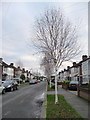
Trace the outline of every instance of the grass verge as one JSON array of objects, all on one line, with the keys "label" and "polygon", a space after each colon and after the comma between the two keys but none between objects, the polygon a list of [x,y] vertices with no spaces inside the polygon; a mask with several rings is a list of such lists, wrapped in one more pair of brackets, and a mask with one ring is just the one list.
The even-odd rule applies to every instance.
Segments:
[{"label": "grass verge", "polygon": [[56,95],[47,95],[47,101],[46,116],[47,120],[49,119],[47,118],[58,118],[58,119],[62,118],[60,119],[65,118],[69,118],[71,120],[72,117],[72,119],[73,120],[73,118],[77,118],[79,120],[83,120],[79,114],[78,114],[76,110],[75,112],[75,109],[71,107],[72,106],[68,103],[67,102],[64,97],[63,95],[58,95],[59,102],[57,103],[59,104],[55,104],[54,97]]}]

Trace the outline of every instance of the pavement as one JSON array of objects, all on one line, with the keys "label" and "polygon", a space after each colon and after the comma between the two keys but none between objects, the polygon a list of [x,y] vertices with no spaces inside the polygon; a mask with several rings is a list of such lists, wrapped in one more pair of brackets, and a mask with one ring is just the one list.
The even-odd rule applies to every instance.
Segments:
[{"label": "pavement", "polygon": [[[77,96],[77,94],[72,94],[74,93],[68,90],[63,89],[60,85],[58,88],[58,94],[59,94],[63,95],[68,103],[83,117],[81,118],[85,118],[89,120],[88,115],[89,117],[89,113],[88,112],[90,107],[90,103],[87,102],[89,101],[84,100],[84,99]],[[47,91],[47,94],[55,94],[55,91]]]},{"label": "pavement", "polygon": [[44,99],[41,110],[41,114],[40,118],[46,118],[46,113],[47,101],[47,84],[46,86],[46,90],[44,95]]}]

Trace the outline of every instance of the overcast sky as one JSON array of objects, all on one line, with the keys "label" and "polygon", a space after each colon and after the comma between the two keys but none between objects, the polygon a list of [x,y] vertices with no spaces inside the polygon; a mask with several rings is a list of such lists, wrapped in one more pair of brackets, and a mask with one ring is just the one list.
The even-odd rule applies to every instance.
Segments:
[{"label": "overcast sky", "polygon": [[[22,60],[21,61],[26,69],[30,70],[31,68],[36,71],[40,68],[40,61],[42,57],[43,56],[39,53],[35,54],[36,52],[36,51],[33,46],[31,40],[32,40],[33,28],[35,20],[40,17],[40,16],[46,9],[54,7],[59,8],[61,8],[65,16],[65,17],[69,19],[73,25],[75,25],[79,26],[78,31],[79,39],[79,43],[81,47],[82,51],[82,52],[79,58],[74,59],[71,61],[77,61],[81,60],[81,56],[84,54],[87,54],[88,56],[88,1],[81,0],[80,2],[74,2],[76,0],[72,0],[73,2],[69,2],[65,0],[64,1],[64,2],[42,2],[36,1],[38,2],[29,2],[29,0],[26,0],[26,2],[22,2],[25,0],[19,0],[16,2],[18,0],[14,0],[15,2],[10,2],[10,0],[4,1],[6,0],[3,0],[2,5],[1,3],[2,9],[2,10],[0,13],[1,14],[2,12],[2,15],[0,15],[0,20],[2,17],[2,21],[0,21],[0,22],[2,25],[2,29],[0,29],[0,34],[2,31],[2,36],[0,35],[1,40],[2,44],[0,46],[2,46],[2,51],[0,51],[0,56],[2,56],[4,61],[9,64],[9,63],[13,62],[15,63],[20,60]],[[64,64],[63,64],[62,68],[66,67],[67,65],[71,65],[71,63],[66,63]]]}]

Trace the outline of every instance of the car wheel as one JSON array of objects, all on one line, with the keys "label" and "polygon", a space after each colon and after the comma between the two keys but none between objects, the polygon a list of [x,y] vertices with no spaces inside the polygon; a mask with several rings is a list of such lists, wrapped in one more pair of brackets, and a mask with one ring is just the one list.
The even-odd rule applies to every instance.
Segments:
[{"label": "car wheel", "polygon": [[5,89],[3,89],[2,94],[5,94]]},{"label": "car wheel", "polygon": [[14,89],[12,86],[10,90],[11,92],[15,90]]},{"label": "car wheel", "polygon": [[18,90],[18,87],[16,85],[16,90]]}]

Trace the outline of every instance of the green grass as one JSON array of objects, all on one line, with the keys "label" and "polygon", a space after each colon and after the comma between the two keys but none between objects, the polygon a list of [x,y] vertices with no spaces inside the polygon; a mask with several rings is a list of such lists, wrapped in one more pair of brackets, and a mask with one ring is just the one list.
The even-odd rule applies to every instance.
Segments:
[{"label": "green grass", "polygon": [[72,108],[70,104],[66,102],[66,99],[65,101],[64,96],[60,95],[58,95],[59,102],[57,103],[59,104],[55,104],[55,99],[54,101],[55,95],[47,95],[47,103],[46,114],[46,118],[80,118],[77,120],[81,120],[81,116],[76,112],[74,108]]}]

